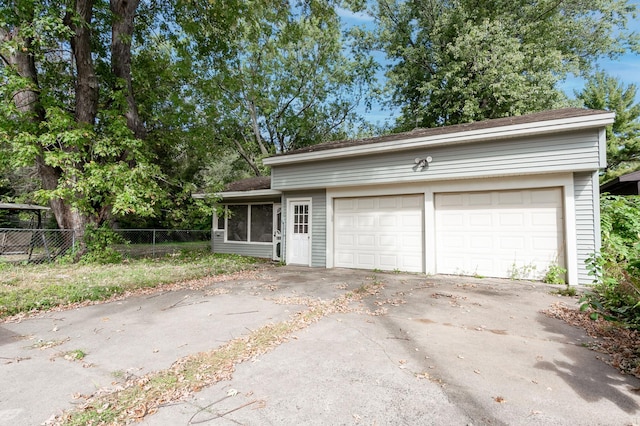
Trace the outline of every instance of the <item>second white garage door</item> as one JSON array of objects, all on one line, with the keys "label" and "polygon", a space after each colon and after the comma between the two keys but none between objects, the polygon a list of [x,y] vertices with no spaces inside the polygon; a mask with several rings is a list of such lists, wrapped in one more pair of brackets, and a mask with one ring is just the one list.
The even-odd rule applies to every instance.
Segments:
[{"label": "second white garage door", "polygon": [[424,202],[423,194],[395,196],[352,198],[340,198],[334,200],[334,266],[339,267],[366,269],[395,270],[413,272],[423,272],[424,246],[423,218]]},{"label": "second white garage door", "polygon": [[551,264],[564,265],[564,230],[562,191],[559,187],[527,190],[436,194],[436,265],[438,273],[471,275],[475,274],[492,277],[541,279]]}]

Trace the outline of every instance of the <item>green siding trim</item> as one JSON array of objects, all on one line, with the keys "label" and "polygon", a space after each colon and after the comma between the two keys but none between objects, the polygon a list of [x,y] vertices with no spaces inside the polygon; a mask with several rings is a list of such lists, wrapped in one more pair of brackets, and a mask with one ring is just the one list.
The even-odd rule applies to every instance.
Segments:
[{"label": "green siding trim", "polygon": [[600,218],[595,209],[599,209],[599,200],[597,192],[594,194],[594,179],[598,180],[596,175],[595,179],[592,172],[574,173],[575,224],[576,222],[576,245],[578,261],[578,283],[584,285],[592,284],[593,277],[589,275],[586,265],[586,259],[599,249],[599,228],[596,222]]},{"label": "green siding trim", "polygon": [[223,231],[214,230],[212,238],[212,251],[215,253],[236,254],[240,255],[271,259],[273,252],[273,244],[256,244],[248,243],[226,242],[224,240],[224,236]]},{"label": "green siding trim", "polygon": [[[599,136],[598,129],[578,132],[572,132],[536,137],[489,141],[481,143],[470,143],[397,152],[278,166],[272,168],[272,189],[294,191],[305,188],[326,188],[346,186],[458,179],[497,176],[598,170],[599,166],[598,151]],[[414,159],[431,156],[433,160],[428,167],[421,169],[415,167]]]}]

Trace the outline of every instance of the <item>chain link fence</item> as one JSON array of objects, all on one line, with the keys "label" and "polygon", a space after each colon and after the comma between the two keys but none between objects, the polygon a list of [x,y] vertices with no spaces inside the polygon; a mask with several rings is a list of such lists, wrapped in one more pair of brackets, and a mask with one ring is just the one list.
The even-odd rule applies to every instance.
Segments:
[{"label": "chain link fence", "polygon": [[127,257],[156,257],[176,253],[183,251],[190,251],[206,249],[210,248],[211,235],[211,231],[192,230],[135,229],[113,231],[122,238],[122,242],[114,246],[115,249]]},{"label": "chain link fence", "polygon": [[[41,263],[50,261],[60,256],[73,252],[78,244],[76,232],[72,230],[48,229],[24,229],[0,228],[0,261]],[[206,249],[210,248],[211,231],[192,230],[134,229],[114,230],[115,234],[119,236],[119,241],[111,246],[125,257],[157,257],[180,252]]]}]

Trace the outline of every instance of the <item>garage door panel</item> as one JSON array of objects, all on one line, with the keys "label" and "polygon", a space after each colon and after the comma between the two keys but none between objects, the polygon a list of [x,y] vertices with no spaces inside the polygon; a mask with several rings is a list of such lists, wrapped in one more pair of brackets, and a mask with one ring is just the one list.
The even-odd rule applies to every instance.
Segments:
[{"label": "garage door panel", "polygon": [[490,193],[477,193],[475,194],[469,194],[468,199],[468,206],[478,207],[479,206],[492,206],[492,198]]},{"label": "garage door panel", "polygon": [[519,192],[502,192],[497,194],[499,204],[505,206],[509,205],[513,205],[518,206],[523,204],[524,200],[523,193]]},{"label": "garage door panel", "polygon": [[558,205],[561,201],[561,192],[556,190],[555,187],[551,189],[539,189],[531,192],[530,197],[531,201],[536,204],[541,205],[549,204],[550,205]]},{"label": "garage door panel", "polygon": [[347,228],[355,226],[354,225],[354,218],[350,216],[340,215],[335,217],[335,220],[336,226],[343,228]]},{"label": "garage door panel", "polygon": [[498,222],[500,226],[517,226],[519,227],[525,224],[525,212],[508,212],[506,213],[502,213],[498,214]]},{"label": "garage door panel", "polygon": [[378,198],[378,208],[379,210],[390,209],[395,209],[402,205],[402,200],[398,198],[394,197],[387,197],[383,198]]},{"label": "garage door panel", "polygon": [[[493,236],[489,235],[477,235],[469,238],[469,247],[473,249],[485,249],[486,247],[490,247],[493,243]],[[463,242],[461,243],[464,244],[464,239],[462,236],[458,238]]]},{"label": "garage door panel", "polygon": [[546,225],[555,226],[558,224],[558,217],[555,211],[542,211],[540,212],[533,212],[531,215],[531,220],[533,225],[536,226]]},{"label": "garage door panel", "polygon": [[436,268],[438,273],[476,273],[487,276],[506,277],[525,271],[530,271],[532,275],[522,278],[541,278],[551,263],[563,264],[563,221],[562,192],[560,188],[547,188],[530,190],[494,191],[475,193],[435,194],[436,216]]},{"label": "garage door panel", "polygon": [[490,226],[492,223],[492,216],[489,212],[485,214],[479,214],[472,217],[470,217],[470,224],[474,226]]},{"label": "garage door panel", "polygon": [[357,246],[365,248],[375,249],[376,243],[375,241],[376,239],[374,235],[359,235],[357,238]]},{"label": "garage door panel", "polygon": [[398,218],[394,216],[384,215],[386,216],[381,216],[379,219],[379,226],[382,228],[388,228],[395,229],[398,225]]},{"label": "garage door panel", "polygon": [[402,208],[411,208],[415,211],[422,211],[424,204],[422,196],[400,196],[401,204]]},{"label": "garage door panel", "polygon": [[372,210],[374,207],[374,200],[369,198],[360,198],[362,199],[357,199],[356,206],[357,210],[362,211]]},{"label": "garage door panel", "polygon": [[[410,195],[406,196],[394,196],[357,198],[347,202],[343,199],[334,199],[334,235],[334,262],[336,266],[370,269],[398,270],[417,272],[423,272],[423,213],[424,199],[422,195]],[[342,239],[347,234],[351,239]],[[348,216],[351,220],[341,220]],[[355,244],[349,244],[352,240]]]}]

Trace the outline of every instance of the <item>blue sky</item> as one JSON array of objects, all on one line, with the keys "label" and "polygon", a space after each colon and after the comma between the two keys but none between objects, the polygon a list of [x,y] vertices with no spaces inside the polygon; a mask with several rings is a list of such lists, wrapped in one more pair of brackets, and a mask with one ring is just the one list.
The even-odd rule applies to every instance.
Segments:
[{"label": "blue sky", "polygon": [[[597,66],[611,76],[619,78],[625,85],[634,84],[639,88],[636,99],[640,104],[640,54],[625,54],[614,61],[605,59],[598,61]],[[373,19],[369,16],[365,14],[351,12],[339,8],[338,13],[346,26],[358,25],[373,26]],[[375,124],[383,124],[385,120],[391,119],[394,115],[394,111],[382,111],[381,108],[374,105],[372,111],[368,112],[361,111],[367,120]],[[575,98],[574,93],[581,90],[584,86],[584,80],[576,77],[570,77],[560,85],[561,89],[566,93],[569,98]],[[637,19],[630,22],[630,29],[640,33],[640,20]],[[374,56],[384,66],[385,56],[381,53]],[[384,69],[378,73],[379,82],[384,82]]]}]

